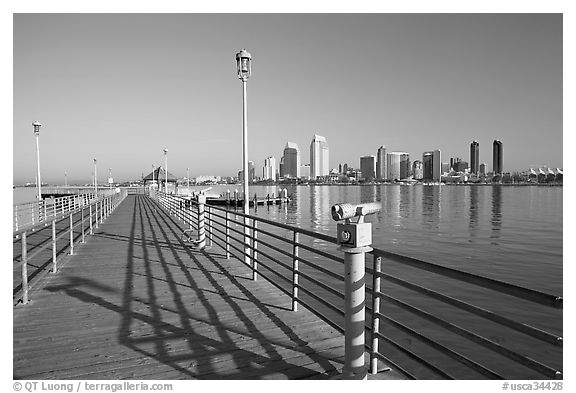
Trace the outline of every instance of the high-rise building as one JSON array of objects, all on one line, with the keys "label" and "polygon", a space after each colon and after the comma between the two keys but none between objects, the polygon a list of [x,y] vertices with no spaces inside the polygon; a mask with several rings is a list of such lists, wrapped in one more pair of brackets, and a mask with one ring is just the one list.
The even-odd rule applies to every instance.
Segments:
[{"label": "high-rise building", "polygon": [[375,175],[376,163],[376,158],[373,154],[369,156],[360,157],[360,169],[362,173],[362,177],[367,181],[374,181],[376,174]]},{"label": "high-rise building", "polygon": [[423,161],[422,159],[423,167],[423,181],[432,181],[439,182],[441,179],[442,170],[441,165],[441,153],[439,149],[423,153]]},{"label": "high-rise building", "polygon": [[300,151],[297,144],[293,142],[287,142],[283,155],[284,163],[283,167],[284,173],[284,177],[296,178],[300,177],[300,168],[301,164],[300,159]]},{"label": "high-rise building", "polygon": [[313,180],[320,176],[325,176],[329,175],[330,170],[329,163],[329,150],[327,142],[325,137],[315,134],[310,145],[310,176]]},{"label": "high-rise building", "polygon": [[376,170],[376,178],[379,180],[387,180],[386,176],[387,174],[387,165],[386,150],[385,146],[381,146],[377,151]]},{"label": "high-rise building", "polygon": [[263,169],[263,179],[265,180],[269,180],[276,181],[276,161],[275,157],[269,157],[265,159],[265,161]]},{"label": "high-rise building", "polygon": [[407,179],[410,175],[410,161],[409,154],[407,153],[400,153],[400,179]]},{"label": "high-rise building", "polygon": [[499,140],[494,140],[493,145],[493,173],[496,174],[502,174],[503,172],[503,145],[501,141]]},{"label": "high-rise building", "polygon": [[255,179],[255,169],[254,162],[252,161],[248,161],[248,180],[249,182],[253,182]]},{"label": "high-rise building", "polygon": [[486,175],[486,163],[482,163],[481,165],[480,163],[480,175]]},{"label": "high-rise building", "polygon": [[422,167],[422,161],[417,160],[413,162],[412,166],[413,178],[417,180],[422,180],[423,176]]},{"label": "high-rise building", "polygon": [[451,164],[447,162],[443,162],[445,163],[442,163],[442,173],[449,173],[451,170]]},{"label": "high-rise building", "polygon": [[310,179],[311,177],[311,167],[309,164],[305,164],[300,166],[300,173],[299,177],[305,179]]},{"label": "high-rise building", "polygon": [[399,180],[408,177],[409,165],[409,158],[408,153],[402,152],[391,152],[386,155],[387,166],[387,170],[386,179],[390,181]]},{"label": "high-rise building", "polygon": [[479,170],[479,144],[477,141],[473,141],[470,146],[470,172],[476,174],[478,174]]}]

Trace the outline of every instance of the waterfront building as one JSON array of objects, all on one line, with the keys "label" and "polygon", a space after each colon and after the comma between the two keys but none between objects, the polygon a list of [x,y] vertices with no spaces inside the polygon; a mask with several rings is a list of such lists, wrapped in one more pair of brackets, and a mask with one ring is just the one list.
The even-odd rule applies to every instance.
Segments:
[{"label": "waterfront building", "polygon": [[381,146],[377,151],[376,170],[376,178],[379,180],[386,180],[387,168],[386,150],[385,146]]},{"label": "waterfront building", "polygon": [[373,181],[376,176],[375,172],[376,166],[376,157],[373,155],[366,156],[360,157],[360,169],[362,173],[362,177],[367,181]]},{"label": "waterfront building", "polygon": [[486,163],[482,163],[479,168],[480,174],[481,175],[485,176],[486,174],[486,165],[487,165]]},{"label": "waterfront building", "polygon": [[265,180],[269,180],[276,181],[276,158],[271,156],[266,158],[264,163],[263,172],[263,179]]},{"label": "waterfront building", "polygon": [[417,160],[413,162],[412,167],[413,178],[417,180],[422,180],[423,176],[422,166],[422,162],[423,161]]},{"label": "waterfront building", "polygon": [[[303,179],[310,179],[311,177],[311,166],[310,164],[300,165],[300,173],[299,177]],[[321,176],[317,176],[318,179],[322,177]]]},{"label": "waterfront building", "polygon": [[493,145],[493,173],[496,174],[502,174],[503,172],[503,145],[501,141],[499,140],[494,140]]},{"label": "waterfront building", "polygon": [[406,165],[410,166],[409,165],[409,158],[407,161],[408,154],[404,152],[391,152],[386,154],[387,164],[387,170],[386,179],[390,181],[399,180],[403,178],[402,175],[404,175],[404,178],[407,177],[407,172]]},{"label": "waterfront building", "polygon": [[477,141],[473,141],[470,146],[470,172],[476,174],[480,173],[479,172],[479,144]]},{"label": "waterfront building", "polygon": [[330,170],[329,165],[329,150],[327,142],[325,137],[315,134],[310,145],[310,176],[313,180],[320,176],[327,176]]},{"label": "waterfront building", "polygon": [[454,171],[459,172],[466,172],[466,171],[468,168],[468,163],[464,161],[460,160],[458,160],[454,165]]},{"label": "waterfront building", "polygon": [[280,160],[279,167],[279,177],[283,178],[285,176],[284,171],[284,156],[282,156]]},{"label": "waterfront building", "polygon": [[400,179],[407,179],[410,175],[410,169],[411,169],[410,165],[410,161],[409,154],[407,153],[400,153]]},{"label": "waterfront building", "polygon": [[446,162],[444,163],[442,163],[442,173],[448,173],[452,170],[451,167],[450,163]]},{"label": "waterfront building", "polygon": [[255,179],[255,166],[253,161],[248,161],[248,180],[249,182],[253,182]]},{"label": "waterfront building", "polygon": [[423,181],[441,182],[441,151],[438,149],[436,150],[423,153]]},{"label": "waterfront building", "polygon": [[289,178],[296,178],[300,177],[300,169],[301,165],[300,158],[300,151],[297,144],[293,142],[287,142],[283,155],[283,168],[284,172],[283,177]]}]

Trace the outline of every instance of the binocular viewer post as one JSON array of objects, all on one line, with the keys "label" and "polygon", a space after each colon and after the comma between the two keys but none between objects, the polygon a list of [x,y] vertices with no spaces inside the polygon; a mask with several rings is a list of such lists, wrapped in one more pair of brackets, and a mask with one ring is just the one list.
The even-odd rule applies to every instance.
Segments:
[{"label": "binocular viewer post", "polygon": [[[372,250],[372,224],[364,222],[364,216],[381,211],[381,203],[375,202],[356,205],[345,203],[333,205],[330,211],[334,220],[338,221],[345,220],[345,223],[337,223],[337,242],[344,253],[345,279],[345,360],[342,375],[342,379],[367,379],[367,373],[364,356],[365,352],[365,269],[365,253]],[[355,217],[359,217],[355,223],[350,220]]]}]

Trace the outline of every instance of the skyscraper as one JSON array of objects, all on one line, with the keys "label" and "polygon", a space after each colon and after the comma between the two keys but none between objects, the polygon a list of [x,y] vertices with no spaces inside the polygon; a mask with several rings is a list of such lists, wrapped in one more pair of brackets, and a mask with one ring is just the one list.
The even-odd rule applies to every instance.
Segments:
[{"label": "skyscraper", "polygon": [[248,161],[248,180],[249,182],[253,182],[255,179],[255,166],[253,161]]},{"label": "skyscraper", "polygon": [[375,177],[376,159],[375,155],[366,156],[360,157],[360,169],[362,174],[362,178],[368,181],[373,181]]},{"label": "skyscraper", "polygon": [[476,174],[478,174],[479,170],[479,144],[477,141],[473,141],[470,146],[470,172]]},{"label": "skyscraper", "polygon": [[385,146],[381,146],[377,151],[376,172],[376,178],[379,180],[387,180],[387,165],[386,150]]},{"label": "skyscraper", "polygon": [[406,167],[410,165],[409,164],[408,153],[402,152],[391,152],[386,155],[387,166],[387,170],[386,179],[390,181],[399,180],[408,176],[409,168]]},{"label": "skyscraper", "polygon": [[263,169],[263,179],[265,180],[269,180],[276,181],[276,161],[275,157],[269,157],[265,159],[265,161]]},{"label": "skyscraper", "polygon": [[284,152],[283,159],[284,157],[284,163],[283,167],[284,177],[296,178],[300,177],[300,165],[301,167],[300,158],[300,151],[297,144],[293,142],[287,142]]},{"label": "skyscraper", "polygon": [[422,162],[423,168],[423,181],[432,181],[439,182],[441,179],[442,170],[441,165],[441,153],[439,149],[423,153],[423,158]]},{"label": "skyscraper", "polygon": [[422,167],[422,161],[417,160],[413,162],[412,167],[413,174],[413,178],[417,180],[422,180],[423,176]]},{"label": "skyscraper", "polygon": [[503,145],[501,141],[499,140],[494,140],[493,145],[493,173],[496,174],[502,174],[503,172]]},{"label": "skyscraper", "polygon": [[324,176],[328,175],[330,170],[329,165],[329,150],[327,142],[325,137],[315,134],[311,143],[310,148],[310,176],[313,180],[320,176]]}]

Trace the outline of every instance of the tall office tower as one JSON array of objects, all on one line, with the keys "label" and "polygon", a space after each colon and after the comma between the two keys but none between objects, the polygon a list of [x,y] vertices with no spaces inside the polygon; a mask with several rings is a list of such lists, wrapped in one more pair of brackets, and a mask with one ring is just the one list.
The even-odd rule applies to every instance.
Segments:
[{"label": "tall office tower", "polygon": [[263,169],[263,179],[265,180],[269,180],[276,181],[276,161],[275,157],[269,157],[265,159],[265,161]]},{"label": "tall office tower", "polygon": [[248,180],[249,182],[253,182],[255,179],[255,169],[254,162],[252,161],[248,161],[248,175],[249,173]]},{"label": "tall office tower", "polygon": [[400,156],[400,179],[407,179],[410,175],[410,168],[411,170],[410,163],[410,158],[408,153],[401,153]]},{"label": "tall office tower", "polygon": [[442,173],[448,173],[452,170],[451,169],[450,163],[442,163]]},{"label": "tall office tower", "polygon": [[284,177],[296,178],[300,177],[300,165],[301,167],[300,158],[300,151],[297,144],[293,142],[288,142],[284,150],[284,168]]},{"label": "tall office tower", "polygon": [[368,181],[373,181],[375,178],[376,158],[373,154],[369,156],[360,157],[360,169],[362,174],[362,178]]},{"label": "tall office tower", "polygon": [[387,169],[387,165],[386,150],[385,146],[381,146],[377,151],[376,172],[376,178],[379,180],[386,180]]},{"label": "tall office tower", "polygon": [[493,145],[493,173],[496,174],[502,174],[503,172],[503,145],[501,141],[499,140],[494,140]]},{"label": "tall office tower", "polygon": [[342,165],[340,162],[339,167],[339,172],[337,173],[342,174]]},{"label": "tall office tower", "polygon": [[343,174],[347,174],[348,172],[348,164],[346,163],[344,163],[343,168]]},{"label": "tall office tower", "polygon": [[311,167],[309,164],[305,164],[300,166],[300,173],[299,177],[303,179],[310,179],[311,175]]},{"label": "tall office tower", "polygon": [[413,162],[412,166],[413,178],[417,180],[422,180],[423,176],[422,167],[422,161],[417,160]]},{"label": "tall office tower", "polygon": [[325,137],[315,134],[312,141],[310,145],[310,175],[311,179],[315,179],[320,176],[327,176],[330,170],[329,165],[329,150],[327,142]]},{"label": "tall office tower", "polygon": [[279,165],[279,175],[282,179],[285,175],[284,168],[284,156],[282,156]]},{"label": "tall office tower", "polygon": [[441,163],[441,153],[439,149],[423,153],[423,181],[440,181],[442,172]]},{"label": "tall office tower", "polygon": [[478,174],[479,170],[479,144],[477,141],[473,141],[470,146],[470,172],[476,174]]},{"label": "tall office tower", "polygon": [[486,175],[486,163],[482,163],[481,165],[480,163],[480,174],[482,175]]},{"label": "tall office tower", "polygon": [[[386,155],[387,166],[387,170],[386,179],[390,181],[398,180],[402,179],[402,174],[401,166],[406,164],[406,157],[407,153],[403,152],[391,152]],[[401,162],[405,162],[402,165]],[[404,168],[404,173],[406,171]]]}]

